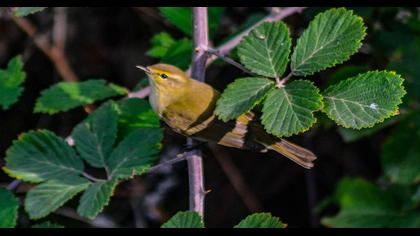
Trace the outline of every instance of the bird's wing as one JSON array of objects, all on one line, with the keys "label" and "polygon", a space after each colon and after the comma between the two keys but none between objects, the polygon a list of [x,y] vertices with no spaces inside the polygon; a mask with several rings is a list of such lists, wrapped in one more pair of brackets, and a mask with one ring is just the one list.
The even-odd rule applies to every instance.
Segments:
[{"label": "bird's wing", "polygon": [[238,117],[236,120],[225,122],[223,122],[213,115],[211,120],[209,120],[207,124],[205,129],[201,129],[199,132],[190,133],[190,135],[203,140],[214,141],[221,145],[243,149],[249,149],[257,151],[261,151],[264,147],[264,146],[255,142],[250,138],[248,130],[255,114],[251,112],[248,112]]}]

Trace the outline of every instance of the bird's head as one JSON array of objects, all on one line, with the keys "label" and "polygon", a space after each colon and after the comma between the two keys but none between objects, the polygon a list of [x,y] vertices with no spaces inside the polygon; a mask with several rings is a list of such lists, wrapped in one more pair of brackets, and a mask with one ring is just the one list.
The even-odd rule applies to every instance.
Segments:
[{"label": "bird's head", "polygon": [[152,84],[152,89],[161,89],[180,88],[184,86],[189,80],[189,76],[183,71],[177,67],[167,64],[160,63],[145,67],[141,66],[136,66],[145,72],[148,76],[151,86]]}]

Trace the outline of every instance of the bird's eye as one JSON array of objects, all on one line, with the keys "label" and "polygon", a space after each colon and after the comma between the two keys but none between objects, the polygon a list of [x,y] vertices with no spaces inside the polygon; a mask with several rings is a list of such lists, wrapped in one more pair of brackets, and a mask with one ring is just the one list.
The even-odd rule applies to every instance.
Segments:
[{"label": "bird's eye", "polygon": [[169,77],[165,74],[161,74],[160,77],[163,79],[165,79]]}]

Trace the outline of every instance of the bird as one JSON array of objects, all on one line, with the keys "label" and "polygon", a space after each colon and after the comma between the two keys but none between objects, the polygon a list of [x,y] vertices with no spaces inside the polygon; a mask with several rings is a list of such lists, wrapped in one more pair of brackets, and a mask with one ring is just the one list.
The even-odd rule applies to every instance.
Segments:
[{"label": "bird", "polygon": [[214,112],[218,98],[219,98],[221,93],[208,84],[194,79],[178,67],[169,64],[160,63],[148,66],[136,66],[140,69],[145,72],[148,77],[150,89],[149,101],[154,112],[156,112],[160,119],[164,122],[177,133],[201,141],[212,141],[224,146],[257,152],[265,152],[271,150],[281,154],[304,168],[309,169],[314,166],[313,161],[318,158],[310,151],[285,139],[276,137],[266,132],[264,128],[258,121],[258,117],[254,112],[249,111],[232,120],[225,122],[218,118]]}]

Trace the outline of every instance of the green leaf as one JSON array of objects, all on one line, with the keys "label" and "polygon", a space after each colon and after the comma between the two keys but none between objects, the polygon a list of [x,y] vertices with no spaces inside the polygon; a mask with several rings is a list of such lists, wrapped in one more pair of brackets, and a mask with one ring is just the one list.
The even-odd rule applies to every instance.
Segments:
[{"label": "green leaf", "polygon": [[391,182],[405,184],[413,184],[420,181],[420,145],[419,147],[420,139],[420,112],[416,112],[408,116],[399,123],[395,128],[384,144],[381,153],[381,159],[385,175],[389,178]]},{"label": "green leaf", "polygon": [[316,122],[316,118],[314,117],[313,113],[322,107],[322,97],[319,93],[319,90],[312,82],[304,80],[295,80],[288,84],[284,88],[278,89],[272,89],[268,94],[263,106],[262,123],[267,131],[268,132],[279,137],[288,136],[306,131]]},{"label": "green leaf", "polygon": [[0,69],[0,106],[4,109],[9,108],[12,104],[16,103],[23,90],[22,84],[26,78],[26,74],[23,70],[23,64],[22,60],[20,56],[17,56],[12,59],[9,62],[6,70]]},{"label": "green leaf", "polygon": [[250,70],[259,75],[276,78],[280,78],[285,71],[289,58],[291,43],[290,34],[286,25],[282,22],[265,22],[250,32],[250,34],[242,39],[238,47],[238,52],[241,62]]},{"label": "green leaf", "polygon": [[327,88],[323,93],[325,105],[323,111],[333,120],[338,124],[346,128],[353,128],[358,129],[371,127],[376,124],[382,122],[387,118],[397,114],[398,110],[398,105],[402,103],[401,99],[406,93],[402,85],[403,79],[394,72],[382,71],[371,71],[340,82]]},{"label": "green leaf", "polygon": [[131,98],[129,99],[125,99],[118,102],[118,108],[119,118],[118,117],[119,126],[118,127],[119,137],[124,137],[133,131],[139,128],[160,128],[160,123],[159,118],[155,112],[152,109],[148,101],[143,99],[135,98]]},{"label": "green leaf", "polygon": [[79,175],[84,169],[83,163],[70,146],[61,138],[49,131],[45,130],[39,130],[37,131],[30,131],[19,136],[19,139],[14,141],[12,146],[6,151],[6,165],[3,169],[12,177],[31,182],[40,182],[45,180],[54,178],[59,179],[74,175]]},{"label": "green leaf", "polygon": [[183,212],[179,212],[174,215],[174,216],[161,226],[161,228],[204,228],[204,223],[201,217],[197,212],[189,211],[185,211]]},{"label": "green leaf", "polygon": [[349,57],[358,51],[362,44],[361,42],[365,35],[366,28],[363,24],[363,19],[353,14],[352,10],[347,10],[342,7],[337,9],[331,9],[317,15],[310,23],[308,28],[306,29],[298,40],[291,58],[291,68],[294,75],[299,76],[306,76],[341,63],[349,59]]},{"label": "green leaf", "polygon": [[152,46],[152,48],[148,51],[145,53],[148,55],[155,58],[162,58],[167,52],[171,45],[173,45],[175,42],[171,35],[170,35],[166,32],[160,32],[160,33],[153,36],[151,40]]},{"label": "green leaf", "polygon": [[376,186],[362,179],[356,178],[353,179],[345,178],[340,183],[336,192],[337,200],[340,206],[340,211],[335,217],[327,217],[322,219],[322,224],[328,227],[420,227],[420,212],[413,210],[404,210],[403,207],[404,201],[401,202],[396,195],[395,191],[381,190]]},{"label": "green leaf", "polygon": [[287,225],[281,222],[278,217],[274,217],[269,213],[255,213],[253,214],[248,216],[233,228],[285,228]]},{"label": "green leaf", "polygon": [[14,15],[18,17],[21,17],[36,13],[41,11],[47,8],[48,7],[16,7],[18,8],[14,10]]},{"label": "green leaf", "polygon": [[229,84],[217,102],[217,106],[215,112],[219,118],[226,122],[231,119],[234,119],[250,110],[264,98],[266,94],[270,89],[274,87],[274,82],[268,79],[260,78],[251,78],[246,78],[236,79],[233,83]]},{"label": "green leaf", "polygon": [[[188,36],[192,36],[192,7],[160,7],[159,9],[161,14],[169,21],[173,24]],[[224,7],[208,7],[208,15],[209,35],[209,39],[213,38],[213,37],[224,11]]]},{"label": "green leaf", "polygon": [[38,219],[43,217],[54,211],[63,205],[69,200],[73,198],[76,194],[84,190],[90,186],[90,182],[84,178],[79,177],[75,176],[67,176],[57,180],[51,180],[43,183],[35,187],[29,191],[25,199],[24,206],[25,204],[25,209],[28,213],[31,219]]},{"label": "green leaf", "polygon": [[78,214],[82,216],[90,219],[94,219],[103,209],[108,204],[116,186],[119,183],[116,181],[101,181],[93,184],[89,186],[80,199],[80,203],[77,209]]},{"label": "green leaf", "polygon": [[110,102],[103,105],[94,112],[88,116],[86,120],[76,126],[72,133],[76,148],[81,157],[87,161],[91,165],[98,168],[103,167],[107,168],[106,164],[108,157],[112,150],[117,136],[118,114],[115,107],[117,105],[113,102]]},{"label": "green leaf", "polygon": [[106,81],[102,80],[89,80],[81,82],[60,82],[41,92],[41,96],[37,99],[34,111],[36,112],[52,114],[69,110],[81,106],[89,104],[111,97],[119,95],[123,95],[127,93],[127,90],[119,86],[112,84],[106,84]]},{"label": "green leaf", "polygon": [[189,39],[182,39],[175,42],[170,46],[165,54],[161,59],[161,63],[165,63],[173,65],[178,67],[184,70],[191,64],[192,58],[192,41]]},{"label": "green leaf", "polygon": [[184,33],[189,36],[193,35],[192,34],[192,11],[191,7],[159,7],[160,12],[164,17],[178,28]]},{"label": "green leaf", "polygon": [[0,228],[13,228],[15,227],[17,223],[18,207],[18,201],[15,197],[10,191],[3,188],[0,188]]},{"label": "green leaf", "polygon": [[50,221],[47,221],[45,222],[33,225],[31,228],[64,228],[64,226],[59,224],[48,222]]},{"label": "green leaf", "polygon": [[160,128],[139,128],[128,135],[125,139],[121,141],[111,154],[108,161],[109,171],[109,179],[125,179],[130,178],[134,175],[140,175],[149,169],[151,165],[156,159],[161,147],[162,131]]}]

